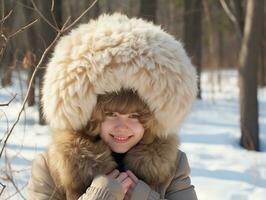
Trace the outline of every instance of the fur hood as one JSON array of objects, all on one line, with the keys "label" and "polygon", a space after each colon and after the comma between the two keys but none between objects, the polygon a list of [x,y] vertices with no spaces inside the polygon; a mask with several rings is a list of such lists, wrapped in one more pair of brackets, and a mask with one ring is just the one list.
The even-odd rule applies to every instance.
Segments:
[{"label": "fur hood", "polygon": [[111,15],[102,15],[96,20],[92,20],[87,24],[82,24],[67,35],[61,38],[56,46],[52,57],[48,65],[44,81],[43,96],[42,102],[45,117],[52,129],[61,130],[69,130],[76,131],[84,128],[91,116],[92,110],[96,104],[97,96],[106,92],[117,91],[123,88],[130,88],[136,90],[154,113],[158,122],[157,133],[158,137],[165,136],[175,133],[179,127],[182,121],[190,109],[197,92],[196,81],[196,73],[194,68],[181,43],[165,32],[161,28],[141,19],[134,18],[130,19],[126,16],[118,13]]}]

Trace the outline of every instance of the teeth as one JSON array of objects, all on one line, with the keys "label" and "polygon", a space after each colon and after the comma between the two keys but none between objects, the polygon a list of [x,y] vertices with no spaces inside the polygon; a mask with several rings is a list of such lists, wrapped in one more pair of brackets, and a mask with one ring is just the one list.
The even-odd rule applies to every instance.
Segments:
[{"label": "teeth", "polygon": [[115,139],[123,141],[123,140],[127,140],[129,138],[127,137],[114,136]]}]

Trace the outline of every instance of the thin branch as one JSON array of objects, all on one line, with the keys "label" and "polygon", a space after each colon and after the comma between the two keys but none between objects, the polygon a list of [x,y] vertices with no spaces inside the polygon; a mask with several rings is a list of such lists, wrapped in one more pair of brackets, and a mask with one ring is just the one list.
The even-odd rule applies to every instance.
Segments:
[{"label": "thin branch", "polygon": [[8,103],[0,104],[0,106],[9,106],[9,105],[15,98],[17,94],[16,94],[11,98],[13,99],[10,99]]},{"label": "thin branch", "polygon": [[[16,192],[14,193],[5,199],[6,200],[10,199],[15,196],[18,192]],[[20,190],[22,190],[27,187],[28,184],[27,183],[21,187]],[[25,199],[24,196],[21,198]],[[20,191],[19,192],[20,194]]]},{"label": "thin branch", "polygon": [[26,25],[13,33],[12,34],[8,36],[8,40],[9,39],[13,37],[19,33],[23,31],[28,28],[34,24],[39,20],[37,19],[35,19],[35,20],[27,25]]},{"label": "thin branch", "polygon": [[78,22],[91,8],[95,5],[98,0],[96,0],[90,5],[91,6],[87,8],[75,21],[68,26],[65,30],[66,32],[68,30]]},{"label": "thin branch", "polygon": [[[5,174],[6,174],[6,176],[7,180],[11,182],[13,186],[16,190],[16,193],[14,193],[14,195],[17,194],[18,193],[21,197],[22,199],[26,200],[26,198],[22,195],[21,191],[16,184],[13,177],[11,165],[7,160],[7,155],[6,157],[6,163],[8,168]],[[25,187],[24,185],[22,189]],[[6,198],[8,199],[11,197]]]},{"label": "thin branch", "polygon": [[223,8],[223,9],[229,18],[236,28],[238,37],[241,38],[241,31],[239,27],[239,23],[236,17],[230,9],[226,2],[224,1],[226,0],[220,0],[220,3]]},{"label": "thin branch", "polygon": [[[57,34],[53,41],[50,44],[45,50],[42,55],[40,60],[35,68],[30,80],[27,91],[20,110],[16,120],[15,121],[10,130],[7,134],[7,136],[4,141],[0,154],[0,159],[7,144],[7,142],[12,132],[19,121],[22,113],[25,107],[27,100],[29,96],[29,92],[31,87],[32,87],[33,81],[35,77],[38,70],[43,62],[43,61],[45,57],[49,51],[54,45],[63,33],[64,33],[77,23],[81,18],[83,16],[89,11],[98,0],[95,0],[91,5],[91,6],[84,11],[75,21],[68,26],[67,25],[68,21],[69,23],[70,18],[69,17],[63,25],[61,29],[58,29],[51,24],[41,13],[39,10],[38,12],[42,18],[48,21],[47,23],[56,30],[57,30]],[[37,10],[37,8],[33,0],[31,0],[36,10]]]},{"label": "thin branch", "polygon": [[27,92],[25,97],[21,108],[17,118],[15,122],[8,133],[6,138],[5,138],[3,146],[0,153],[0,158],[1,158],[5,147],[10,136],[17,123],[18,123],[21,115],[23,111],[28,98],[30,89],[33,83],[34,78],[37,72],[37,71],[42,63],[45,57],[48,52],[59,38],[61,35],[61,30],[56,36],[55,38],[49,46],[45,49],[44,53],[43,53],[41,58],[33,73],[31,78],[30,81]]},{"label": "thin branch", "polygon": [[52,0],[51,9],[52,14],[54,10],[54,0]]},{"label": "thin branch", "polygon": [[228,16],[231,21],[235,24],[237,24],[238,23],[236,18],[225,1],[226,0],[220,0],[220,2],[224,10]]},{"label": "thin branch", "polygon": [[6,187],[6,185],[5,185],[0,182],[1,187],[2,187],[0,191],[0,197],[4,191]]},{"label": "thin branch", "polygon": [[51,11],[52,18],[58,30],[59,30],[59,27],[56,19],[54,13],[54,0],[52,0],[51,7],[50,13]]},{"label": "thin branch", "polygon": [[42,13],[38,8],[35,3],[34,0],[31,0],[32,4],[33,4],[34,8],[40,17],[49,25],[55,30],[58,32],[58,28],[53,25]]},{"label": "thin branch", "polygon": [[9,131],[9,121],[7,116],[5,112],[1,113],[5,116],[6,122],[6,129],[5,133],[4,133],[2,138],[0,140],[0,144],[5,137],[6,133],[10,132]]},{"label": "thin branch", "polygon": [[10,11],[7,15],[3,17],[4,18],[0,20],[0,23],[2,23],[12,14],[13,10],[10,10]]}]

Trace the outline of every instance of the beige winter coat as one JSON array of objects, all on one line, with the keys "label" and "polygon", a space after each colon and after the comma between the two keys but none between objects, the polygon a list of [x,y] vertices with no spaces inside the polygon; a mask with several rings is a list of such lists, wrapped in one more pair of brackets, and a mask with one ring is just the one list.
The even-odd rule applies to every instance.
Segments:
[{"label": "beige winter coat", "polygon": [[[197,200],[196,194],[194,188],[191,184],[189,176],[190,170],[187,159],[185,153],[178,151],[177,159],[176,164],[176,169],[173,176],[170,178],[169,183],[160,186],[156,191],[152,189],[145,183],[143,181],[139,181],[134,191],[131,200],[157,200],[161,199],[176,200]],[[62,200],[66,199],[65,194],[56,188],[55,184],[49,170],[49,165],[47,159],[47,153],[42,153],[44,154],[40,154],[34,159],[32,167],[32,175],[28,185],[28,200],[46,200],[50,199],[57,200]],[[87,188],[86,192],[78,200],[122,200],[123,191],[119,183],[112,179],[111,179],[104,175],[99,175],[95,177],[91,185]],[[161,191],[161,197],[159,192]]]},{"label": "beige winter coat", "polygon": [[122,88],[134,90],[147,105],[154,116],[156,122],[151,129],[152,141],[140,143],[132,148],[126,155],[124,161],[125,167],[130,170],[141,180],[134,193],[135,199],[157,199],[161,198],[195,200],[196,196],[188,176],[189,168],[185,155],[177,152],[178,145],[176,135],[185,117],[189,112],[197,93],[197,82],[196,71],[180,42],[157,26],[141,19],[132,18],[119,14],[100,16],[97,20],[93,20],[86,24],[81,25],[62,38],[58,41],[51,59],[48,64],[44,80],[42,104],[45,117],[51,129],[53,137],[46,156],[40,156],[33,162],[33,174],[29,186],[29,194],[31,199],[49,199],[55,188],[59,189],[54,193],[60,199],[64,199],[66,194],[69,199],[121,199],[121,189],[118,184],[102,175],[115,168],[116,164],[112,158],[109,147],[100,140],[96,142],[92,139],[93,135],[86,130],[87,124],[91,117],[92,112],[96,104],[98,95],[121,90]]}]

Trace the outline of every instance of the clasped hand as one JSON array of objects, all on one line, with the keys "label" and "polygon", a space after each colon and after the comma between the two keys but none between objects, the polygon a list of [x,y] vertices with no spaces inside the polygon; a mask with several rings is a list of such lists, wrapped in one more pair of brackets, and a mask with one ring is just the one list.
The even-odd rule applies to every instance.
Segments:
[{"label": "clasped hand", "polygon": [[124,195],[124,200],[128,200],[130,199],[134,189],[137,184],[139,180],[134,174],[134,173],[129,170],[128,170],[125,172],[120,172],[120,171],[116,169],[107,175],[107,176],[111,178],[116,179],[122,186],[125,196]]}]

